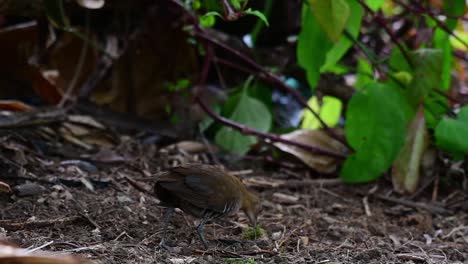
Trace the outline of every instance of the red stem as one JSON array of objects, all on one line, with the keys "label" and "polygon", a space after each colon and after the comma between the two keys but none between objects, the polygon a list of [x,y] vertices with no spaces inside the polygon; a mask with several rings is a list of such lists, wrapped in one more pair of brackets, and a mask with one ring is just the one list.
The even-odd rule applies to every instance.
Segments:
[{"label": "red stem", "polygon": [[199,96],[196,96],[195,100],[209,116],[216,120],[224,125],[231,127],[246,135],[251,135],[255,136],[275,142],[279,142],[297,147],[311,152],[316,154],[329,156],[340,159],[346,159],[346,155],[318,147],[294,141],[289,140],[282,138],[279,134],[268,133],[256,130],[235,122],[227,118],[221,116],[210,109],[203,101]]},{"label": "red stem", "polygon": [[374,19],[379,25],[383,27],[383,28],[387,33],[392,41],[400,50],[405,59],[411,67],[413,64],[411,58],[399,41],[394,33],[390,27],[388,27],[386,19],[382,15],[375,12],[362,0],[357,0],[366,11],[372,15]]},{"label": "red stem", "polygon": [[317,119],[328,134],[333,138],[344,144],[345,146],[349,147],[346,141],[340,136],[334,132],[308,104],[306,99],[297,91],[287,86],[280,78],[269,71],[260,65],[250,58],[239,51],[229,46],[224,43],[218,41],[211,37],[204,29],[199,26],[197,18],[190,12],[177,0],[171,0],[171,2],[175,4],[183,10],[188,15],[190,22],[194,27],[194,34],[198,37],[223,49],[235,55],[245,63],[251,67],[256,72],[258,72],[257,75],[262,74],[264,75],[264,80],[293,96],[301,105],[303,107],[309,110]]}]

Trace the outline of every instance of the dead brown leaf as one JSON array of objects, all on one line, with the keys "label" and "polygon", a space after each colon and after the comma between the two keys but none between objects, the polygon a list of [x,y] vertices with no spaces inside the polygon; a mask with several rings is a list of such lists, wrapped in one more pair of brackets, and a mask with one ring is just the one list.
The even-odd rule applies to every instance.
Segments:
[{"label": "dead brown leaf", "polygon": [[[297,130],[295,131],[281,136],[281,137],[289,140],[306,144],[342,154],[347,154],[348,148],[340,142],[332,138],[323,130]],[[278,142],[274,143],[274,145],[283,151],[293,155],[301,160],[312,169],[322,173],[331,173],[336,171],[338,165],[340,164],[341,160],[328,156],[315,154],[301,148]],[[336,129],[334,133],[340,134],[344,132],[340,129]]]}]

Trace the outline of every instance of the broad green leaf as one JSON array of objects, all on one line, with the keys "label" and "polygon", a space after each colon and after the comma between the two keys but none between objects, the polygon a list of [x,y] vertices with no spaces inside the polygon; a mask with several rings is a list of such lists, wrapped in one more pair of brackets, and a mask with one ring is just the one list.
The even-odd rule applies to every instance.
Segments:
[{"label": "broad green leaf", "polygon": [[464,14],[466,6],[466,0],[444,0],[444,13],[448,15],[453,18],[448,18],[446,22],[444,23],[447,25],[448,29],[452,30],[456,27],[458,20],[458,19],[452,17],[462,17]]},{"label": "broad green leaf", "polygon": [[350,14],[350,8],[346,0],[309,0],[309,4],[312,12],[318,22],[324,30],[330,39],[334,41],[338,41],[348,21]]},{"label": "broad green leaf", "polygon": [[394,189],[401,193],[413,193],[417,188],[420,177],[420,169],[423,156],[429,142],[429,138],[425,121],[423,107],[421,104],[419,110],[410,124],[407,129],[405,143],[392,168],[392,180]]},{"label": "broad green leaf", "polygon": [[433,129],[438,125],[440,121],[447,112],[449,108],[448,103],[448,99],[445,97],[439,94],[434,92],[425,100],[425,113],[426,123],[429,128]]},{"label": "broad green leaf", "polygon": [[358,65],[356,77],[356,81],[354,85],[355,89],[359,89],[365,86],[370,83],[374,82],[374,75],[372,67],[370,63],[362,58],[358,57]]},{"label": "broad green leaf", "polygon": [[393,68],[394,70],[395,71],[404,71],[412,73],[413,69],[412,70],[411,64],[410,66],[399,48],[394,47],[393,49],[392,47],[391,55],[389,60],[389,64],[392,70]]},{"label": "broad green leaf", "polygon": [[299,65],[306,70],[306,74],[309,85],[312,89],[317,85],[320,75],[320,69],[325,62],[326,52],[332,48],[333,44],[322,29],[312,14],[308,6],[304,4],[302,11],[302,28],[298,38],[297,55]]},{"label": "broad green leaf", "polygon": [[[450,42],[453,48],[459,50],[466,52],[468,52],[468,47],[464,44],[467,43],[468,43],[468,32],[465,32],[461,30],[455,30],[454,33],[457,37],[458,35],[458,39],[453,36],[450,36]],[[460,38],[463,42],[459,41]]]},{"label": "broad green leaf", "polygon": [[442,51],[438,49],[418,49],[414,54],[413,58],[414,65],[413,80],[409,86],[408,92],[408,96],[411,100],[415,106],[424,101],[426,98],[430,91],[441,86],[441,77],[442,73],[443,61]]},{"label": "broad green leaf", "polygon": [[376,11],[384,4],[385,0],[366,0],[366,4],[373,10]]},{"label": "broad green leaf", "polygon": [[[322,103],[320,106],[318,97],[314,96],[309,99],[308,104],[320,117],[329,127],[334,127],[338,122],[340,118],[341,114],[342,106],[342,102],[338,99],[334,97],[330,96],[324,96],[322,99]],[[322,127],[319,121],[309,110],[305,109],[303,112],[303,118],[301,126],[302,129],[317,129]]]},{"label": "broad green leaf", "polygon": [[401,105],[408,104],[400,95],[394,86],[377,83],[370,83],[351,98],[347,108],[345,132],[347,140],[356,153],[348,157],[343,166],[340,175],[345,182],[365,182],[373,180],[377,178],[391,166],[404,143],[405,137],[406,117]]},{"label": "broad green leaf", "polygon": [[[209,116],[207,116],[199,123],[198,127],[200,132],[204,133],[205,132],[210,128],[213,123],[214,125],[214,119]],[[212,109],[215,113],[220,114],[221,110],[220,106],[217,104],[213,106]]]},{"label": "broad green leaf", "polygon": [[444,149],[452,152],[458,154],[468,154],[468,142],[467,138],[468,132],[468,106],[464,106],[460,111],[456,119],[443,119],[436,128],[435,133],[436,144],[440,147]]},{"label": "broad green leaf", "polygon": [[[338,41],[334,45],[332,49],[328,51],[325,64],[321,68],[321,72],[332,72],[334,67],[346,53],[353,44],[353,40],[343,34],[341,34]],[[352,38],[357,39],[360,31],[363,14],[363,10],[359,3],[355,0],[344,0],[350,8],[350,15],[348,20],[346,24],[345,30],[350,34]]]},{"label": "broad green leaf", "polygon": [[265,84],[265,83],[260,81],[254,80],[251,85],[249,85],[247,92],[249,96],[258,100],[262,102],[268,109],[271,113],[273,106],[272,93],[272,89]]},{"label": "broad green leaf", "polygon": [[[245,88],[235,105],[232,114],[228,117],[234,121],[260,131],[265,132],[269,130],[271,126],[272,118],[270,113],[263,103],[253,98],[248,95]],[[251,145],[256,143],[257,139],[252,136],[247,136],[229,127],[223,126],[217,133],[215,137],[216,143],[226,150],[242,155],[248,152]]]}]

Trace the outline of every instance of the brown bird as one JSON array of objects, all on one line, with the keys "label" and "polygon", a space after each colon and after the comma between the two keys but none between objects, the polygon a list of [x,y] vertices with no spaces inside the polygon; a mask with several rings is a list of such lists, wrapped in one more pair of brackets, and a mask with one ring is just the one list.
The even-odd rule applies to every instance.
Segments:
[{"label": "brown bird", "polygon": [[160,245],[165,246],[166,227],[174,211],[174,208],[178,208],[186,213],[202,219],[197,228],[198,234],[205,248],[209,248],[207,242],[204,236],[204,226],[207,221],[234,214],[240,209],[244,211],[252,225],[256,226],[257,216],[260,210],[260,200],[256,195],[248,191],[241,181],[234,176],[215,166],[200,164],[185,164],[171,169],[158,175],[155,186],[155,194],[161,202],[161,205],[168,208],[165,214],[163,222],[163,235]]}]

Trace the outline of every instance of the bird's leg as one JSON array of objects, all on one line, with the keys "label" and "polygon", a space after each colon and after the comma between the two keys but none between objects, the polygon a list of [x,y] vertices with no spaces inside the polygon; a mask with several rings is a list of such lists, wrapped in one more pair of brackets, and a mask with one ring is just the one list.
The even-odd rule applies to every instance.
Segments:
[{"label": "bird's leg", "polygon": [[201,241],[202,241],[203,245],[204,245],[205,249],[208,249],[208,244],[204,236],[204,227],[206,223],[209,219],[210,218],[203,218],[197,227],[197,231]]},{"label": "bird's leg", "polygon": [[163,221],[163,231],[161,240],[159,244],[160,247],[163,248],[167,249],[167,247],[165,244],[167,232],[167,227],[169,222],[172,217],[173,213],[175,212],[175,208],[167,208],[164,214]]}]

